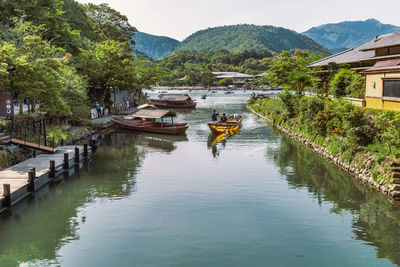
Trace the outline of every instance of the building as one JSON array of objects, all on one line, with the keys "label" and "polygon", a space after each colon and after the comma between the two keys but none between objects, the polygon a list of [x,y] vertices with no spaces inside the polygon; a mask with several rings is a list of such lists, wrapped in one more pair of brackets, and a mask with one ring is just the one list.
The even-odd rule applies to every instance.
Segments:
[{"label": "building", "polygon": [[333,62],[337,64],[349,64],[350,68],[365,75],[366,79],[365,102],[365,106],[369,108],[396,110],[400,111],[400,32],[396,32],[388,35],[378,36],[373,40],[357,48],[348,50],[309,64],[309,68],[317,68],[322,81],[326,84],[327,82],[326,78],[329,73],[328,67],[329,63]]},{"label": "building", "polygon": [[247,74],[236,72],[212,72],[216,79],[220,80],[228,78],[232,78],[234,81],[234,85],[239,88],[242,87],[246,87],[248,81],[255,78],[255,76]]}]

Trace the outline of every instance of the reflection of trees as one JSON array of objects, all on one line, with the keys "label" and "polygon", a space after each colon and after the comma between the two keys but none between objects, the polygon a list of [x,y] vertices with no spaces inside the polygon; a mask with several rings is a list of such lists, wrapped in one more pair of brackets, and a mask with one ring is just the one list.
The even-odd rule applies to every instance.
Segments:
[{"label": "reflection of trees", "polygon": [[40,199],[30,201],[27,208],[18,215],[10,216],[0,219],[0,266],[15,266],[19,263],[34,260],[55,260],[56,252],[66,241],[79,238],[76,233],[80,224],[84,222],[84,217],[78,218],[78,210],[87,203],[99,198],[121,198],[129,196],[134,189],[136,174],[145,154],[136,147],[137,136],[126,133],[117,133],[105,136],[102,143],[93,158],[89,163],[89,174],[80,169],[80,175],[74,175],[59,183]]},{"label": "reflection of trees", "polygon": [[269,148],[266,153],[267,158],[274,161],[276,165],[280,167],[281,173],[285,175],[290,186],[297,188],[306,188],[319,202],[326,201],[332,203],[333,207],[331,211],[339,214],[344,211],[348,211],[354,216],[353,225],[353,231],[357,239],[362,240],[371,245],[377,247],[377,258],[387,258],[396,264],[400,264],[400,210],[398,206],[393,204],[377,192],[325,160],[320,157],[313,152],[297,142],[283,135],[280,147]]}]

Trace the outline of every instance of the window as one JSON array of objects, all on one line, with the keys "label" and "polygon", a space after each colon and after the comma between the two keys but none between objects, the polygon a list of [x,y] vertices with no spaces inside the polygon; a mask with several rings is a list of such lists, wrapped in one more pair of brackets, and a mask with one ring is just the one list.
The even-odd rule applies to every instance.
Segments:
[{"label": "window", "polygon": [[400,79],[398,80],[384,80],[383,85],[383,96],[386,97],[396,97],[400,98]]}]

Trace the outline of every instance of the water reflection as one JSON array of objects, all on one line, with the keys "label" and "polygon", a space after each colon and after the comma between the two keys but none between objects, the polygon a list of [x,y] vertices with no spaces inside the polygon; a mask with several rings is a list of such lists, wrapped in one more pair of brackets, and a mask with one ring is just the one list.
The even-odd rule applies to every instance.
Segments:
[{"label": "water reflection", "polygon": [[[236,134],[241,130],[239,129],[232,129],[223,133],[219,133],[219,134],[212,132],[209,134],[207,142],[207,146],[210,150],[211,147],[212,154],[214,158],[218,157],[221,149],[225,148],[226,143],[228,139],[232,136]],[[220,142],[222,146],[218,148],[218,146],[217,146]]]},{"label": "water reflection", "polygon": [[353,217],[352,226],[355,239],[362,240],[367,244],[376,247],[377,254],[377,258],[386,258],[400,266],[400,210],[398,205],[394,205],[383,196],[377,192],[352,177],[332,164],[326,161],[302,145],[283,135],[279,147],[268,147],[266,154],[267,159],[272,161],[280,168],[280,172],[285,176],[289,185],[295,189],[306,188],[319,203],[328,202],[332,204],[331,213],[340,214],[346,211],[351,213]]},{"label": "water reflection", "polygon": [[143,137],[119,132],[104,136],[101,145],[92,160],[88,163],[91,174],[87,176],[83,167],[79,173],[51,186],[53,188],[41,197],[37,196],[30,199],[25,210],[13,216],[4,213],[0,219],[0,266],[15,266],[19,263],[28,261],[39,262],[43,260],[55,261],[56,251],[64,244],[72,240],[79,239],[77,232],[81,224],[85,223],[85,216],[78,217],[78,213],[81,207],[102,199],[119,199],[127,197],[135,190],[135,175],[139,171],[145,152],[140,150],[135,144],[142,142]]}]

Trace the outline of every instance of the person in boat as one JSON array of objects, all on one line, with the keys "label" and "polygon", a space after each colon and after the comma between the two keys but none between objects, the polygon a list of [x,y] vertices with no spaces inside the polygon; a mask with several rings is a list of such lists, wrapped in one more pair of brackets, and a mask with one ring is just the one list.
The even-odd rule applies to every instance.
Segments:
[{"label": "person in boat", "polygon": [[213,111],[212,117],[212,121],[215,122],[219,119],[218,118],[219,114],[217,113],[215,109]]},{"label": "person in boat", "polygon": [[222,122],[226,122],[227,118],[224,112],[220,120]]}]

